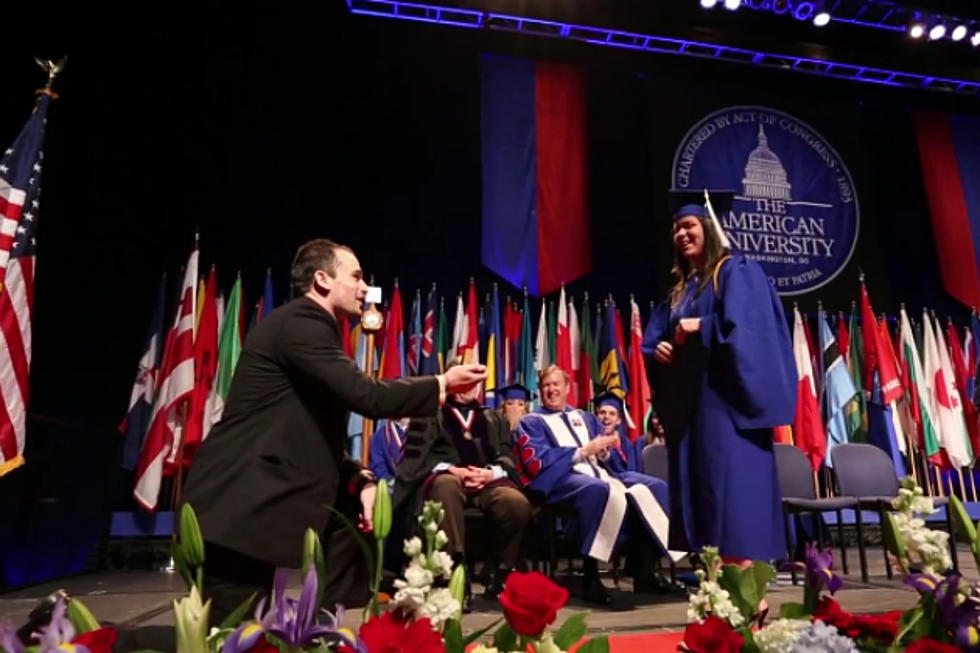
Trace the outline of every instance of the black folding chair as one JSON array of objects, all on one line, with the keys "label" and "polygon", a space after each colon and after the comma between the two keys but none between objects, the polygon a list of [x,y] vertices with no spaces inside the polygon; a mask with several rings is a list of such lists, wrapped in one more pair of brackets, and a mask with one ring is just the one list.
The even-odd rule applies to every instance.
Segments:
[{"label": "black folding chair", "polygon": [[[860,508],[878,511],[879,523],[883,526],[886,511],[892,511],[892,500],[897,497],[900,485],[889,455],[877,447],[867,444],[842,444],[834,447],[831,452],[834,473],[841,495],[856,498]],[[941,507],[945,510],[953,570],[958,573],[958,561],[955,538],[951,515],[947,507],[948,499],[944,497],[931,497],[935,507]],[[888,559],[888,552],[884,537],[882,537],[882,546],[885,558],[886,575],[890,580],[893,575]]]},{"label": "black folding chair", "polygon": [[642,454],[643,464],[643,470],[645,474],[662,480],[669,484],[669,464],[667,446],[660,444],[649,444],[644,447]]},{"label": "black folding chair", "polygon": [[[810,462],[804,452],[791,444],[775,444],[774,451],[781,492],[784,528],[788,547],[791,541],[790,516],[797,514],[813,514],[816,524],[816,534],[818,545],[822,547],[826,533],[821,515],[826,512],[835,512],[840,543],[842,569],[844,574],[848,574],[846,543],[844,535],[842,509],[853,508],[857,517],[857,523],[859,558],[862,580],[867,582],[866,558],[862,538],[862,523],[857,499],[850,497],[822,498],[817,497]],[[788,558],[792,561],[795,557],[790,547]],[[792,574],[793,583],[797,584],[795,570]]]}]

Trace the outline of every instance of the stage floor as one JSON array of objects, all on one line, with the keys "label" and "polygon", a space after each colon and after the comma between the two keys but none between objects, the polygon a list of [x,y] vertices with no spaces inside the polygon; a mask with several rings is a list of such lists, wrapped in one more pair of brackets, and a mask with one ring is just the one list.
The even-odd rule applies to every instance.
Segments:
[{"label": "stage floor", "polygon": [[[172,600],[184,594],[184,584],[175,573],[148,571],[113,571],[84,574],[0,594],[0,618],[8,618],[16,624],[23,623],[28,613],[41,597],[59,588],[83,599],[98,618],[129,627],[172,624]],[[656,596],[632,595],[630,579],[621,577],[617,588],[611,575],[606,573],[603,580],[626,610],[599,609],[574,597],[559,617],[559,624],[569,612],[591,609],[588,621],[590,632],[643,633],[683,630],[686,622],[686,600],[682,595]],[[878,612],[910,608],[917,601],[915,592],[902,586],[898,577],[890,581],[886,578],[880,547],[870,547],[868,551],[870,580],[862,584],[858,570],[856,549],[848,549],[851,575],[845,576],[844,588],[836,595],[845,610],[861,612]],[[773,616],[783,602],[802,601],[802,588],[791,584],[788,574],[780,574],[777,584],[769,591],[768,600]],[[498,605],[479,598],[474,602],[474,612],[465,617],[464,626],[468,631],[489,624],[500,614]],[[958,550],[961,572],[969,578],[978,578],[977,569],[969,549],[962,545]],[[346,615],[347,625],[356,627],[360,619],[360,610],[351,610]],[[578,579],[561,573],[559,579],[575,591]],[[293,574],[290,587],[298,591],[299,575]],[[482,591],[481,587],[475,584],[474,591]]]}]

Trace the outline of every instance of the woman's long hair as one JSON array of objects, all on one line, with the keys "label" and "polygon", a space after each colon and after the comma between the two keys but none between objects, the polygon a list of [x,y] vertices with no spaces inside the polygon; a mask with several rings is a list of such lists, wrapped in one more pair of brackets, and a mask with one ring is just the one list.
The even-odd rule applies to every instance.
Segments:
[{"label": "woman's long hair", "polygon": [[[701,225],[704,236],[705,265],[699,281],[695,296],[699,296],[711,281],[718,266],[727,253],[726,249],[722,245],[713,226],[709,222],[710,218],[697,217]],[[681,302],[689,278],[696,271],[674,244],[674,260],[671,272],[676,280],[670,294],[671,307],[676,308]],[[676,230],[675,223],[671,225],[671,242]]]}]

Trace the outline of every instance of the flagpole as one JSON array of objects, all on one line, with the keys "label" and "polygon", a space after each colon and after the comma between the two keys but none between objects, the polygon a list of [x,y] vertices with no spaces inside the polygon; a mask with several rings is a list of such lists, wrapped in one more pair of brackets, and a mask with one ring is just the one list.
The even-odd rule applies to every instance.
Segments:
[{"label": "flagpole", "polygon": [[960,484],[960,493],[962,501],[966,501],[967,499],[965,484],[962,468],[957,468],[958,475]]},{"label": "flagpole", "polygon": [[[378,311],[374,303],[371,303],[361,316],[361,325],[362,333],[366,333],[365,374],[372,379],[376,378],[374,367],[375,336],[383,326],[384,320],[382,313]],[[369,460],[370,442],[373,431],[373,419],[365,415],[363,422],[361,461],[363,466],[367,466]]]}]

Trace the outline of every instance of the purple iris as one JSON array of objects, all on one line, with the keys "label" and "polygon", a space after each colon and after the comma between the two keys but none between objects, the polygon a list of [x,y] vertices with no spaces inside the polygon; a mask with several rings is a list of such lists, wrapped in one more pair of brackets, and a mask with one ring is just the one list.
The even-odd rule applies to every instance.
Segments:
[{"label": "purple iris", "polygon": [[980,652],[980,602],[980,596],[976,587],[971,587],[968,596],[961,592],[961,580],[958,575],[952,574],[939,583],[934,592],[937,607],[943,624],[953,632],[957,647],[961,650],[971,652]]},{"label": "purple iris", "polygon": [[263,597],[256,608],[255,622],[241,626],[228,637],[223,648],[223,653],[240,653],[250,650],[264,633],[274,635],[292,648],[302,648],[310,646],[319,638],[324,638],[330,644],[342,643],[356,650],[361,650],[351,637],[340,631],[340,623],[343,617],[343,609],[337,605],[337,615],[332,615],[325,610],[321,611],[323,623],[318,624],[316,618],[317,573],[312,567],[305,576],[299,600],[285,596],[288,571],[282,568],[276,571],[271,606],[264,613],[267,597]]},{"label": "purple iris", "polygon": [[808,543],[806,547],[805,560],[805,569],[808,583],[819,593],[825,586],[833,595],[841,588],[843,583],[841,578],[833,573],[833,555],[830,550],[820,551],[815,543]]},{"label": "purple iris", "polygon": [[60,647],[64,644],[69,646],[74,653],[90,653],[88,648],[82,645],[70,644],[75,635],[75,629],[70,620],[65,616],[66,610],[66,603],[64,599],[59,597],[53,609],[51,619],[48,625],[40,629],[37,635],[40,642],[39,653],[60,653],[66,649]]},{"label": "purple iris", "polygon": [[920,594],[929,594],[934,593],[939,586],[944,580],[936,575],[922,573],[908,574],[904,580],[904,584],[920,592]]},{"label": "purple iris", "polygon": [[23,653],[23,646],[12,623],[8,620],[0,620],[0,649],[8,653]]}]

